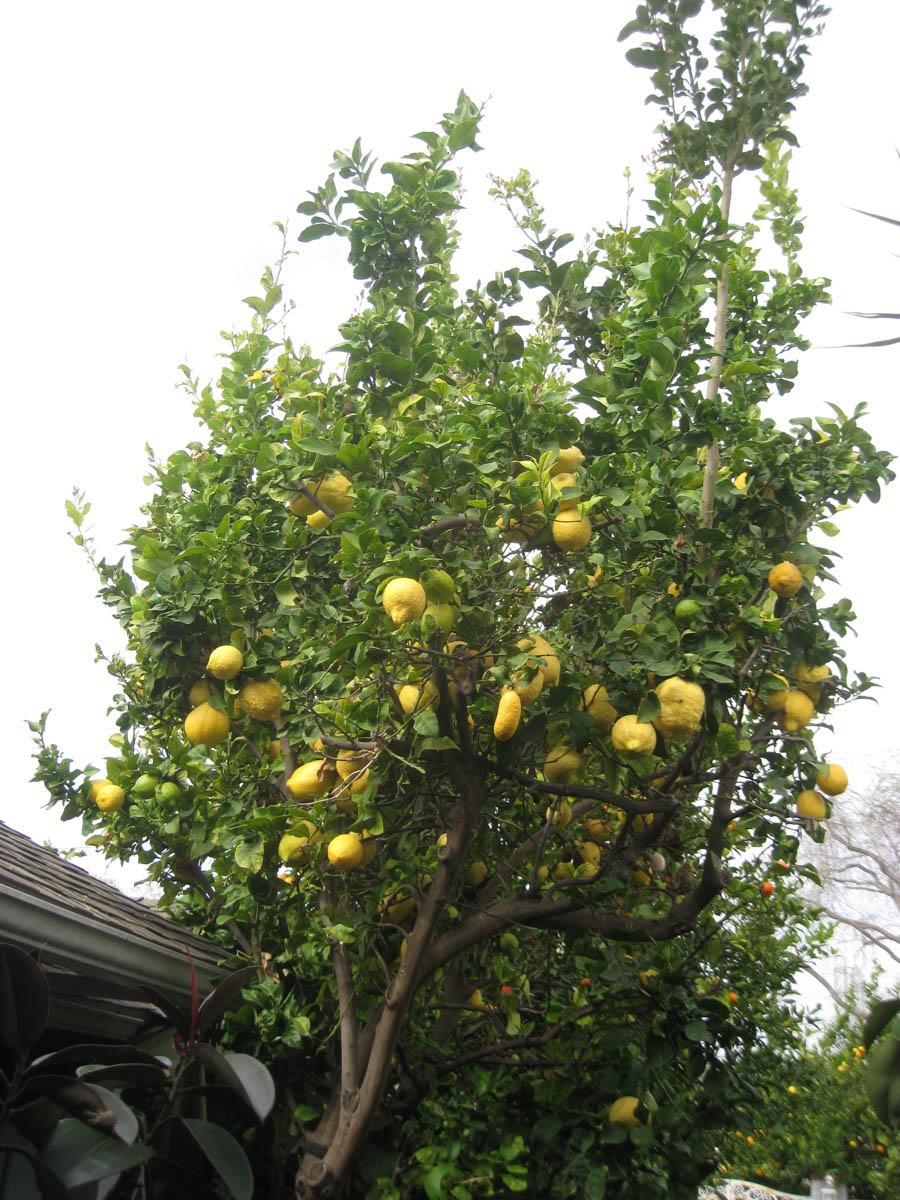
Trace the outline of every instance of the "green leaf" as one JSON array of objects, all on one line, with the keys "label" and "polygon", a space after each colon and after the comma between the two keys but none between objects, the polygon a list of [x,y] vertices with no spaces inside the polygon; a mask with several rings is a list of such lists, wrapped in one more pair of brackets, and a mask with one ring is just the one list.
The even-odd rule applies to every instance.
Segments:
[{"label": "green leaf", "polygon": [[273,1108],[275,1100],[275,1089],[273,1080],[265,1066],[252,1056],[238,1053],[220,1053],[210,1046],[201,1044],[196,1053],[197,1057],[216,1077],[219,1081],[231,1087],[249,1107],[259,1123],[264,1122]]},{"label": "green leaf", "polygon": [[454,1171],[454,1163],[445,1162],[434,1165],[424,1180],[424,1187],[429,1200],[441,1200],[443,1189],[443,1181],[446,1175]]},{"label": "green leaf", "polygon": [[700,1042],[712,1040],[710,1032],[705,1022],[699,1020],[695,1020],[688,1023],[685,1029],[685,1035],[690,1041]]},{"label": "green leaf", "polygon": [[333,457],[337,452],[337,448],[332,444],[320,438],[310,436],[301,439],[295,443],[297,448],[309,453],[320,454],[324,456]]},{"label": "green leaf", "polygon": [[208,1121],[183,1116],[180,1120],[200,1148],[235,1200],[251,1200],[254,1189],[253,1175],[250,1165],[239,1144],[226,1130]]},{"label": "green leaf", "polygon": [[661,709],[659,698],[654,690],[645,694],[638,708],[637,717],[638,722],[643,723],[650,723],[660,715]]},{"label": "green leaf", "polygon": [[889,1000],[879,1001],[872,1008],[866,1020],[862,1037],[862,1043],[867,1049],[878,1037],[894,1016],[900,1013],[900,998],[894,998]]},{"label": "green leaf", "polygon": [[421,744],[422,751],[431,750],[458,749],[458,745],[450,738],[443,736],[425,737]]},{"label": "green leaf", "polygon": [[426,709],[416,714],[414,719],[413,726],[416,732],[424,737],[431,738],[437,738],[439,735],[439,727],[437,715],[431,709]]},{"label": "green leaf", "polygon": [[129,1145],[92,1128],[75,1118],[62,1118],[42,1148],[41,1157],[44,1164],[70,1189],[123,1172],[153,1157],[153,1150],[143,1145]]},{"label": "green leaf", "polygon": [[234,853],[235,861],[239,867],[256,875],[261,869],[263,864],[265,847],[262,841],[243,841],[236,846]]},{"label": "green leaf", "polygon": [[475,117],[457,123],[451,130],[448,139],[449,148],[455,152],[464,147],[468,147],[474,150],[480,149],[475,140],[478,130],[479,118]]},{"label": "green leaf", "polygon": [[298,241],[306,243],[321,239],[338,231],[337,227],[330,223],[323,223],[314,223],[302,230],[298,237]]}]

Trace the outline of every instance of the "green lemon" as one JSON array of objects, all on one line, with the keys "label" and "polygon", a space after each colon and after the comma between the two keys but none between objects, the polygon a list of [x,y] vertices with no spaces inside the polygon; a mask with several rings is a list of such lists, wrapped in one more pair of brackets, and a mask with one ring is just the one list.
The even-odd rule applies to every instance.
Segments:
[{"label": "green lemon", "polygon": [[131,790],[133,795],[139,798],[148,798],[154,795],[158,784],[158,780],[155,776],[148,774],[143,774],[136,781]]},{"label": "green lemon", "polygon": [[156,792],[157,799],[163,803],[167,803],[174,802],[180,799],[182,795],[182,790],[175,782],[167,781],[160,784]]},{"label": "green lemon", "polygon": [[674,613],[676,620],[683,621],[689,621],[696,617],[701,611],[700,605],[695,600],[689,599],[683,599],[675,606]]}]

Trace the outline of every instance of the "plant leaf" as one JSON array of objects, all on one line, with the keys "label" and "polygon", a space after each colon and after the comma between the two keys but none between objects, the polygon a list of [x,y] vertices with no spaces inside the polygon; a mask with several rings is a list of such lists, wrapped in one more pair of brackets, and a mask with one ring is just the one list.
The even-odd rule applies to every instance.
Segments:
[{"label": "plant leaf", "polygon": [[248,1161],[237,1141],[225,1130],[211,1122],[194,1118],[184,1117],[180,1119],[235,1200],[251,1200],[254,1186],[252,1172]]},{"label": "plant leaf", "polygon": [[201,1004],[198,1011],[197,1032],[199,1037],[203,1037],[207,1031],[227,1009],[234,1007],[241,1001],[243,987],[256,977],[256,967],[245,967],[233,973],[220,982]]}]

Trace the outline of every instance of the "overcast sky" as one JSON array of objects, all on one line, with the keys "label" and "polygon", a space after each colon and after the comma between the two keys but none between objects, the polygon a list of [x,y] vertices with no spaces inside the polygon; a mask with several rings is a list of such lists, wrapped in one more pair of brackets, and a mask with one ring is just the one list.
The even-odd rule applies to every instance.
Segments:
[{"label": "overcast sky", "polygon": [[[24,721],[51,707],[50,734],[77,763],[100,763],[108,751],[110,680],[92,647],[119,648],[119,631],[95,598],[95,577],[69,538],[63,503],[74,487],[87,490],[98,549],[116,557],[122,529],[140,520],[146,442],[164,457],[196,435],[188,401],[176,388],[178,363],[187,361],[204,382],[217,376],[220,330],[243,326],[249,312],[241,304],[279,248],[272,221],[285,219],[326,174],[332,151],[359,137],[383,161],[410,150],[409,134],[434,125],[462,88],[487,105],[479,155],[462,158],[467,193],[460,267],[464,285],[512,264],[518,240],[498,206],[487,199],[488,175],[531,170],[552,224],[579,235],[625,214],[625,167],[640,186],[656,116],[644,103],[649,75],[627,65],[615,35],[633,13],[631,2],[408,3],[322,5],[283,0],[159,0],[154,5],[33,0],[6,8],[0,24],[6,54],[3,72],[2,315],[6,435],[1,446],[7,570],[2,596],[6,678],[1,700],[9,779],[0,804],[1,819],[38,839],[74,847],[81,831],[43,810],[44,793],[31,782],[30,742]],[[810,319],[807,334],[818,347],[879,336],[872,324],[845,316],[846,310],[900,310],[900,229],[853,214],[848,205],[900,217],[900,140],[895,61],[900,15],[894,0],[839,1],[806,71],[810,90],[793,123],[801,142],[793,177],[807,216],[805,269],[833,279],[834,307]],[[822,754],[844,763],[857,785],[888,751],[898,748],[897,534],[900,504],[896,488],[882,501],[839,516],[840,591],[854,600],[860,634],[847,645],[851,665],[883,678],[880,705],[858,702],[816,739]],[[828,400],[850,409],[862,399],[872,407],[867,423],[881,449],[898,449],[898,347],[881,350],[814,350],[805,356],[795,392],[771,406],[777,419],[822,413]],[[294,335],[324,353],[355,297],[334,238],[302,248],[287,277],[297,306]]]}]

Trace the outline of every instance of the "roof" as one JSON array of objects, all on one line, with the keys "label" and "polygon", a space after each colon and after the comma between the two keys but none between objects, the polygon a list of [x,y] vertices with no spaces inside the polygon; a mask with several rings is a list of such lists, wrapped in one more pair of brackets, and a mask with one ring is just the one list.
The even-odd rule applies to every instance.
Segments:
[{"label": "roof", "polygon": [[215,980],[228,972],[223,966],[224,952],[137,900],[131,898],[0,822],[0,938],[30,951],[37,950],[48,977],[52,1000],[50,1024],[53,1028],[116,1040],[131,1040],[161,1016],[141,987],[151,986],[182,1007],[189,1004],[191,991],[190,950],[201,996],[211,991]]}]

